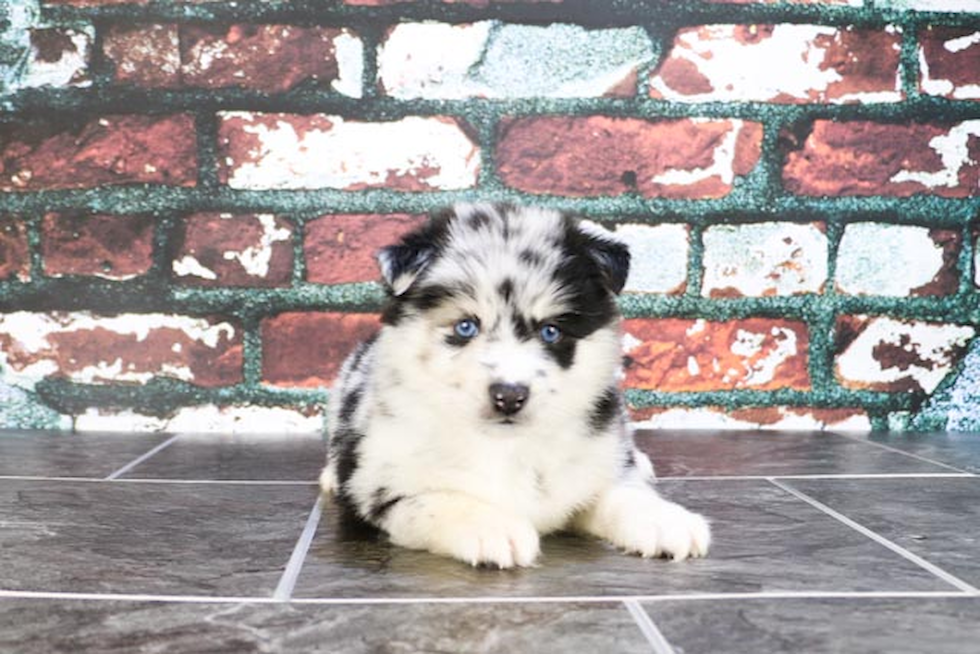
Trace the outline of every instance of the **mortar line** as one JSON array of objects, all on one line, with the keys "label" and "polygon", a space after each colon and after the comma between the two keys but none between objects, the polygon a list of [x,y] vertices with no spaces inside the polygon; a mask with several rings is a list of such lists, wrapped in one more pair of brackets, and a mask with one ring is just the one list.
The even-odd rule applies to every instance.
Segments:
[{"label": "mortar line", "polygon": [[113,481],[122,475],[139,465],[166,448],[179,438],[181,434],[176,434],[130,462],[105,477],[104,481]]},{"label": "mortar line", "polygon": [[637,600],[624,600],[623,604],[646,639],[651,646],[654,654],[675,654],[674,650],[666,638]]},{"label": "mortar line", "polygon": [[285,602],[290,600],[310,546],[318,527],[322,512],[323,495],[319,494],[305,524],[302,532],[294,547],[293,551],[276,588],[272,596],[273,600]]},{"label": "mortar line", "polygon": [[816,499],[772,477],[769,482],[784,491],[792,495],[842,523],[927,571],[943,581],[961,590],[974,596],[980,595],[980,590],[943,569],[872,530],[864,526]]}]

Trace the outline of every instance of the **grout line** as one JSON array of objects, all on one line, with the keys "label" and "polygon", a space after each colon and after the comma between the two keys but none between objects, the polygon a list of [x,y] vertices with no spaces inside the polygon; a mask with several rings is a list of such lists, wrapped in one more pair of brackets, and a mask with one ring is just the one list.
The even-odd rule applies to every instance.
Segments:
[{"label": "grout line", "polygon": [[964,472],[943,472],[939,473],[847,473],[835,474],[831,473],[772,475],[726,475],[658,476],[655,481],[725,481],[782,479],[797,480],[812,480],[835,479],[845,480],[852,479],[903,479],[970,478],[976,477],[974,473]]},{"label": "grout line", "polygon": [[917,454],[910,452],[868,439],[864,439],[842,433],[834,432],[852,441],[869,445],[911,458],[961,473],[970,474],[969,472],[948,464]]},{"label": "grout line", "polygon": [[675,654],[674,650],[666,638],[639,603],[635,600],[624,600],[623,604],[656,654]]},{"label": "grout line", "polygon": [[0,475],[0,481],[41,481],[103,483],[111,482],[112,485],[125,484],[213,485],[293,486],[315,486],[317,482],[312,479],[308,481],[276,480],[220,480],[198,479],[175,479],[129,478],[115,479],[84,477],[56,477],[21,475]]},{"label": "grout line", "polygon": [[117,470],[106,477],[103,481],[112,481],[142,463],[167,447],[179,438],[178,434],[171,437]]},{"label": "grout line", "polygon": [[290,599],[310,546],[315,534],[321,517],[323,500],[323,495],[320,493],[308,517],[303,530],[296,544],[273,595],[274,600],[284,602]]},{"label": "grout line", "polygon": [[976,596],[980,595],[980,590],[930,562],[826,505],[804,493],[775,479],[769,479],[772,484],[832,517],[929,572],[944,581],[967,593]]},{"label": "grout line", "polygon": [[[570,604],[593,603],[729,601],[806,600],[837,599],[841,600],[898,599],[920,600],[929,599],[971,599],[980,596],[974,593],[955,591],[765,591],[761,592],[705,593],[628,596],[619,595],[599,596],[527,596],[417,597],[319,598],[289,598],[288,603],[300,605],[308,604],[323,605],[391,605],[424,604],[448,605],[463,604]],[[79,601],[124,601],[190,603],[278,604],[283,602],[272,597],[181,595],[163,595],[128,593],[109,593],[9,590],[0,590],[0,599],[33,599]]]},{"label": "grout line", "polygon": [[224,485],[282,486],[315,486],[317,483],[315,479],[305,480],[238,480],[234,479],[226,480],[204,479],[164,479],[142,478],[127,478],[125,479],[114,480],[119,483],[136,484],[159,484]]},{"label": "grout line", "polygon": [[[976,474],[968,472],[941,472],[937,473],[871,473],[756,475],[700,475],[678,476],[657,476],[656,481],[694,481],[698,482],[711,481],[767,481],[773,479],[799,480],[898,479],[943,479],[976,478]],[[212,479],[190,479],[129,477],[123,478],[55,476],[21,475],[0,475],[0,481],[41,481],[105,483],[154,484],[260,485],[303,486],[316,484],[316,480],[284,480]]]}]

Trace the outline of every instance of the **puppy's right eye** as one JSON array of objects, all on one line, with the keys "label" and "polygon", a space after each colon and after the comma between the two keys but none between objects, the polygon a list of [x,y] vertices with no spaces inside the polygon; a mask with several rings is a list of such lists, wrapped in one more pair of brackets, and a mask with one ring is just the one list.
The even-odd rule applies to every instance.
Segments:
[{"label": "puppy's right eye", "polygon": [[469,340],[475,337],[479,332],[479,327],[475,320],[469,319],[463,319],[455,323],[454,330],[455,334],[460,338]]}]

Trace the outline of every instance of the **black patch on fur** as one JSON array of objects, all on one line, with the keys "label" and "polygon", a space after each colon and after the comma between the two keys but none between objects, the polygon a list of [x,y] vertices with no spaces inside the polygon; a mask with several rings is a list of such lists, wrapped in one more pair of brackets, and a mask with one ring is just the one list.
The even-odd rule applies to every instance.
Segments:
[{"label": "black patch on fur", "polygon": [[502,297],[505,302],[510,303],[513,297],[515,288],[514,284],[514,280],[510,278],[507,278],[498,285],[497,292]]},{"label": "black patch on fur", "polygon": [[489,227],[492,222],[491,216],[483,211],[478,210],[475,211],[466,218],[466,227],[472,230],[478,230]]},{"label": "black patch on fur", "polygon": [[620,414],[622,405],[622,401],[618,389],[614,388],[608,388],[599,398],[594,404],[590,413],[589,420],[592,430],[597,433],[604,431]]},{"label": "black patch on fur", "polygon": [[540,253],[530,249],[524,249],[519,254],[519,261],[531,267],[538,267],[543,266],[545,260],[543,255]]},{"label": "black patch on fur", "polygon": [[379,487],[374,491],[368,511],[367,517],[369,521],[375,524],[379,524],[393,507],[402,500],[404,499],[404,495],[392,495],[388,489],[384,487]]},{"label": "black patch on fur", "polygon": [[363,393],[363,387],[354,387],[342,400],[339,415],[340,421],[345,424],[350,422],[360,403]]},{"label": "black patch on fur", "polygon": [[625,462],[625,468],[628,470],[636,467],[636,459],[634,450],[630,449],[627,454]]},{"label": "black patch on fur", "polygon": [[347,483],[355,473],[359,465],[359,457],[358,448],[364,434],[345,426],[336,431],[331,438],[330,445],[331,454],[335,457],[338,486],[338,499],[342,502],[351,503],[346,490]]},{"label": "black patch on fur", "polygon": [[615,296],[625,282],[629,261],[629,251],[624,245],[592,236],[582,231],[573,217],[566,216],[564,232],[558,246],[562,252],[562,260],[555,272],[556,279],[565,291],[570,308],[567,313],[550,321],[562,330],[564,336],[558,343],[548,346],[547,351],[562,368],[570,368],[574,362],[577,340],[588,337],[592,333],[613,323],[620,318]]},{"label": "black patch on fur", "polygon": [[371,349],[374,345],[379,335],[376,333],[361,343],[358,346],[352,356],[350,367],[351,370],[355,370],[359,369],[364,357]]},{"label": "black patch on fur", "polygon": [[530,321],[520,314],[515,312],[511,316],[511,322],[514,333],[519,340],[526,341],[531,340],[534,336],[534,328]]}]

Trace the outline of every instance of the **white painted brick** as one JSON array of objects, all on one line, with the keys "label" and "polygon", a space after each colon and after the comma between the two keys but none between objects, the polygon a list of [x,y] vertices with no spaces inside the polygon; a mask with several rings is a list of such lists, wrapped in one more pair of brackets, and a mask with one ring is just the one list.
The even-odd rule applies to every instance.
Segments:
[{"label": "white painted brick", "polygon": [[[895,57],[894,76],[884,85],[880,79],[870,80],[853,74],[846,80],[841,75],[839,62],[827,60],[832,48],[840,45],[846,31],[832,26],[785,24],[774,25],[770,33],[762,33],[758,26],[716,24],[682,29],[678,34],[673,47],[666,55],[660,71],[651,78],[651,90],[654,97],[683,102],[735,101],[822,102],[837,104],[851,102],[894,102],[902,99],[897,57],[900,47],[898,38],[888,38]],[[851,58],[852,66],[863,57],[855,53]]]},{"label": "white painted brick", "polygon": [[821,224],[773,223],[739,225],[718,225],[707,228],[703,234],[704,252],[704,273],[702,295],[706,297],[733,295],[757,297],[821,292],[827,277],[827,240]]},{"label": "white painted brick", "polygon": [[892,9],[904,11],[931,11],[955,13],[968,13],[980,12],[980,0],[876,0],[876,7],[882,9]]},{"label": "white painted brick", "polygon": [[75,418],[75,430],[81,432],[161,432],[191,434],[214,434],[231,435],[246,434],[274,439],[288,434],[306,434],[319,436],[324,433],[324,416],[322,411],[284,407],[270,407],[235,405],[225,406],[204,405],[181,408],[169,417],[156,417],[125,410],[116,410],[101,408],[90,408]]},{"label": "white painted brick", "polygon": [[647,225],[635,224],[624,224],[617,227],[615,234],[629,246],[631,257],[630,273],[624,291],[629,292],[670,294],[681,293],[685,289],[687,276],[689,244],[689,229],[686,225],[676,224]]},{"label": "white painted brick", "polygon": [[94,37],[94,29],[90,27],[60,30],[71,43],[71,47],[64,50],[58,60],[50,61],[41,56],[36,47],[32,47],[23,76],[14,85],[18,88],[59,87],[87,87],[91,85],[88,69]]},{"label": "white painted brick", "polygon": [[879,390],[900,390],[911,386],[931,394],[955,364],[954,351],[965,346],[976,334],[976,328],[964,325],[932,323],[917,321],[902,321],[887,317],[865,318],[867,323],[857,336],[836,359],[836,370],[839,378],[849,387]]},{"label": "white painted brick", "polygon": [[[99,316],[86,312],[44,314],[27,312],[0,313],[0,370],[4,382],[32,390],[38,381],[52,375],[57,375],[75,382],[87,384],[113,382],[145,383],[158,374],[195,383],[201,371],[201,363],[189,360],[180,343],[207,351],[228,347],[228,343],[236,337],[236,328],[228,322],[212,322],[207,319],[163,314],[122,314],[115,316]],[[157,334],[168,334],[167,340],[174,340],[171,352],[160,351],[160,347],[144,356],[125,359],[120,353],[112,350],[112,346],[127,343],[141,344],[145,352],[149,345],[148,339]],[[86,340],[102,344],[93,352],[91,346],[82,348],[77,343]],[[71,345],[60,343],[70,336]]]},{"label": "white painted brick", "polygon": [[472,97],[504,98],[525,97],[599,97],[633,77],[637,69],[653,57],[648,35],[640,27],[588,30],[575,25],[554,24],[547,26],[515,25],[486,21],[471,24],[409,23],[396,26],[382,45],[378,56],[380,77],[386,94],[401,98],[423,98],[456,99]]},{"label": "white painted brick", "polygon": [[928,228],[916,226],[869,223],[847,224],[839,248],[837,262],[836,284],[839,292],[855,295],[909,296],[916,289],[929,284],[944,268],[943,248],[930,237]]},{"label": "white painted brick", "polygon": [[221,121],[233,121],[242,132],[222,137],[232,142],[249,138],[257,143],[244,158],[237,160],[229,157],[225,162],[230,187],[240,189],[307,189],[332,188],[353,190],[378,187],[401,188],[405,190],[460,189],[475,185],[479,167],[479,150],[454,120],[437,117],[411,117],[389,122],[370,122],[347,120],[337,116],[266,115],[243,112],[220,113]]},{"label": "white painted brick", "polygon": [[718,407],[698,408],[672,408],[655,412],[647,418],[633,423],[636,429],[690,429],[787,430],[820,431],[828,430],[856,432],[866,432],[871,430],[870,418],[862,411],[842,411],[787,407],[742,410],[735,414]]}]

